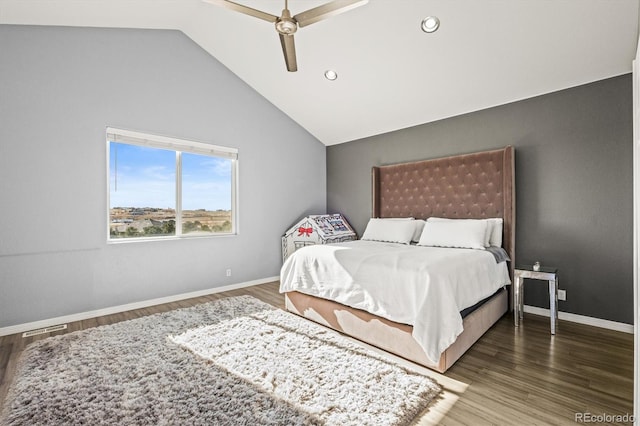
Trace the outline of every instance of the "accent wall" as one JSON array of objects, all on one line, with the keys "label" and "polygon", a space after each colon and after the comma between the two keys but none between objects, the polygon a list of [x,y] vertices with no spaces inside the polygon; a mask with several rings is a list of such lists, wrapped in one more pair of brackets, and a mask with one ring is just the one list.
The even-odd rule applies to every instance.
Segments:
[{"label": "accent wall", "polygon": [[[559,268],[559,288],[567,290],[567,300],[558,304],[561,311],[633,325],[633,239],[632,84],[629,74],[439,121],[375,136],[327,148],[327,211],[343,213],[360,236],[371,214],[371,166],[433,158],[510,146],[515,146],[516,175],[516,264],[531,264],[535,261]],[[525,304],[545,308],[550,306],[546,282],[525,280]]]}]

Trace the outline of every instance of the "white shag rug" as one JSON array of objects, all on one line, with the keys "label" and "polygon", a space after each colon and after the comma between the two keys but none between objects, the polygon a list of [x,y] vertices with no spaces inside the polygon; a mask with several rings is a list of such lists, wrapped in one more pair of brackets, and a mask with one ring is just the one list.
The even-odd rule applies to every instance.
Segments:
[{"label": "white shag rug", "polygon": [[0,419],[2,425],[78,424],[167,425],[400,425],[410,423],[440,392],[440,387],[431,379],[400,366],[324,327],[278,309],[249,296],[240,296],[50,338],[30,344],[21,358]]}]

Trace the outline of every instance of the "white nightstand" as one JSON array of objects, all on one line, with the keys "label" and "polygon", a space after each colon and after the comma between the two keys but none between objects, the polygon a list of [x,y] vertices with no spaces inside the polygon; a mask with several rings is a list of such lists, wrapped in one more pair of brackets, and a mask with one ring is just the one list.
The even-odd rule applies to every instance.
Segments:
[{"label": "white nightstand", "polygon": [[523,319],[523,311],[524,289],[523,284],[524,278],[547,281],[549,290],[550,304],[551,334],[556,334],[557,320],[558,314],[557,310],[558,300],[558,272],[556,268],[548,267],[540,267],[538,271],[534,271],[532,266],[516,266],[514,273],[513,303],[514,309],[514,321],[516,328]]}]

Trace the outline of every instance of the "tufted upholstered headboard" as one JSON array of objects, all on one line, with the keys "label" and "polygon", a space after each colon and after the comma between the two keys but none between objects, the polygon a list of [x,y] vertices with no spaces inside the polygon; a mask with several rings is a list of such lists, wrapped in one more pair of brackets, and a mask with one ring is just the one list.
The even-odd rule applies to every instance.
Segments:
[{"label": "tufted upholstered headboard", "polygon": [[510,274],[513,280],[513,269],[515,262],[515,171],[514,150],[511,145],[501,149],[420,161],[372,167],[372,217],[412,217],[422,219],[434,216],[452,218],[481,218],[502,217],[504,222],[503,235],[503,247],[511,257]]}]

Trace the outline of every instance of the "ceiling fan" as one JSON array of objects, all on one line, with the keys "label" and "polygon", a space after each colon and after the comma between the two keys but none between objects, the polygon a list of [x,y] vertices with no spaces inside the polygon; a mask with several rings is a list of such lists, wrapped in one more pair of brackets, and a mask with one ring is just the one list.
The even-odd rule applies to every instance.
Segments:
[{"label": "ceiling fan", "polygon": [[294,34],[299,27],[304,27],[336,15],[342,13],[346,12],[360,6],[366,4],[369,0],[336,0],[308,10],[292,16],[288,8],[288,0],[285,0],[285,7],[280,17],[227,0],[203,0],[203,1],[255,17],[270,22],[275,23],[275,27],[279,35],[286,65],[289,72],[293,72],[297,71],[297,64],[294,40]]}]

